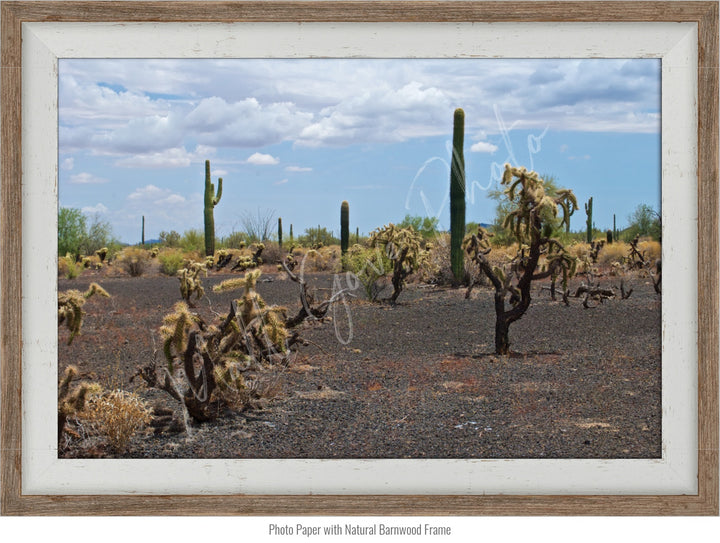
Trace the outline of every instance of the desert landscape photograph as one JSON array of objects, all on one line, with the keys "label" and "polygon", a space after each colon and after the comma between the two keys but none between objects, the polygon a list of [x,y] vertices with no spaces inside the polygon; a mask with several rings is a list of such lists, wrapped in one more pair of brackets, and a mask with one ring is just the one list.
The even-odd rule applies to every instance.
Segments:
[{"label": "desert landscape photograph", "polygon": [[59,59],[58,304],[58,454],[60,458],[456,459],[469,458],[661,458],[662,262],[660,60],[643,59]]}]

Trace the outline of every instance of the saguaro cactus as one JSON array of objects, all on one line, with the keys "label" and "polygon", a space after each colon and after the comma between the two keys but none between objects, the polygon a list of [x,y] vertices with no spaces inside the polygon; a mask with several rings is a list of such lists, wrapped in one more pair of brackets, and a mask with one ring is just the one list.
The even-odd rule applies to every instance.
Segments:
[{"label": "saguaro cactus", "polygon": [[341,251],[342,255],[346,255],[349,245],[349,204],[347,201],[343,201],[341,205],[341,216],[340,220],[341,224]]},{"label": "saguaro cactus", "polygon": [[616,243],[619,239],[618,232],[616,225],[616,216],[617,215],[613,214],[613,238]]},{"label": "saguaro cactus", "polygon": [[204,218],[205,240],[205,250],[206,256],[213,256],[215,244],[214,221],[214,208],[220,201],[222,194],[222,178],[218,178],[218,185],[217,194],[214,196],[215,190],[214,185],[211,181],[210,166],[210,161],[206,159],[205,166],[205,181],[204,204]]},{"label": "saguaro cactus", "polygon": [[142,225],[141,238],[141,242],[144,247],[145,243],[145,218],[143,214],[142,219]]},{"label": "saguaro cactus", "polygon": [[282,243],[283,239],[282,232],[282,219],[280,216],[278,219],[278,242],[279,248],[282,252]]},{"label": "saguaro cactus", "polygon": [[585,211],[587,215],[586,228],[587,228],[586,235],[586,239],[587,243],[591,243],[593,235],[593,223],[592,219],[593,205],[593,199],[592,196],[585,205]]},{"label": "saguaro cactus", "polygon": [[465,233],[465,171],[463,150],[464,138],[464,125],[465,115],[463,109],[457,108],[454,113],[453,132],[453,147],[451,163],[450,186],[450,230],[451,268],[456,281],[461,282],[464,276],[464,255],[462,244]]},{"label": "saguaro cactus", "polygon": [[292,244],[294,240],[293,231],[293,226],[291,222],[290,226],[289,235],[291,244]]}]

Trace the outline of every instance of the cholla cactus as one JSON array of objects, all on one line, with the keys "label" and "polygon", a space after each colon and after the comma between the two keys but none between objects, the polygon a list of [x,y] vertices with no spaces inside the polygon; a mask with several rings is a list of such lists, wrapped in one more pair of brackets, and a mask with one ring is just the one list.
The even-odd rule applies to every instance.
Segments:
[{"label": "cholla cactus", "polygon": [[85,313],[82,308],[87,300],[95,294],[105,297],[111,297],[106,291],[96,283],[92,283],[84,294],[74,289],[58,293],[58,326],[65,322],[67,327],[70,331],[70,335],[67,344],[70,345],[75,337],[80,331]]},{"label": "cholla cactus", "polygon": [[78,373],[77,367],[71,365],[66,368],[60,381],[58,389],[58,445],[64,433],[67,431],[66,424],[68,417],[76,415],[85,409],[86,401],[89,394],[94,393],[99,393],[101,389],[100,385],[93,383],[83,383],[77,386],[70,392],[70,386],[73,380],[77,377]]},{"label": "cholla cactus", "polygon": [[100,262],[104,262],[105,259],[108,253],[108,249],[106,246],[102,248],[95,251],[95,255],[100,259]]},{"label": "cholla cactus", "polygon": [[427,254],[422,248],[422,236],[411,227],[407,228],[400,228],[391,223],[371,232],[369,243],[371,247],[381,247],[392,263],[393,269],[392,283],[394,289],[389,301],[394,304],[400,294],[405,283],[405,279],[411,274],[416,271]]},{"label": "cholla cactus", "polygon": [[229,390],[241,388],[244,378],[233,375],[239,371],[246,371],[251,365],[266,362],[275,363],[279,360],[285,360],[289,349],[288,333],[285,325],[286,309],[282,307],[268,306],[255,289],[261,270],[247,272],[244,277],[227,280],[216,286],[213,290],[219,292],[243,289],[242,297],[231,304],[231,310],[227,315],[207,325],[198,314],[191,313],[185,302],[179,302],[172,313],[166,316],[160,331],[163,341],[163,348],[168,367],[168,375],[174,376],[176,365],[181,364],[188,387],[181,396],[168,379],[158,380],[153,370],[142,370],[138,373],[150,384],[167,391],[176,399],[182,402],[191,416],[198,421],[209,420],[217,415],[216,403],[220,402],[237,406],[238,396],[230,394]]},{"label": "cholla cactus", "polygon": [[195,307],[191,300],[194,294],[197,301],[205,294],[201,279],[201,272],[207,276],[206,263],[194,262],[191,261],[186,263],[186,267],[180,270],[178,273],[180,284],[180,290],[182,298],[192,307]]},{"label": "cholla cactus", "polygon": [[[519,245],[518,253],[512,260],[508,273],[491,265],[487,257],[490,251],[489,234],[481,227],[477,233],[466,237],[464,247],[471,259],[478,264],[495,288],[495,307],[496,313],[495,346],[496,354],[508,354],[510,345],[508,334],[510,325],[524,315],[530,305],[531,281],[561,275],[565,285],[576,269],[576,259],[568,254],[560,242],[552,237],[553,220],[562,211],[562,224],[568,224],[570,215],[577,209],[577,200],[570,190],[558,190],[555,197],[548,196],[545,192],[543,181],[536,172],[528,171],[524,168],[515,168],[506,163],[502,183],[506,187],[504,193],[512,206],[502,225],[513,232]],[[538,271],[539,260],[544,253],[546,260],[545,268]],[[511,307],[506,309],[506,299],[508,295]]]},{"label": "cholla cactus", "polygon": [[182,352],[185,348],[187,340],[187,335],[191,327],[198,322],[198,317],[190,312],[186,303],[182,302],[178,302],[174,307],[174,312],[164,317],[163,325],[160,329],[160,334],[163,339],[163,351],[167,361],[169,371],[172,375],[174,371],[173,363],[175,356],[173,352],[178,353]]}]

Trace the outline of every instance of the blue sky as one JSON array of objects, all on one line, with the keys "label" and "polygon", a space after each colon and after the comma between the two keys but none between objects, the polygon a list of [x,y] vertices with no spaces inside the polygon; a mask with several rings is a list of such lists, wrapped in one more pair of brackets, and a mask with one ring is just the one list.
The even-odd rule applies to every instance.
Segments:
[{"label": "blue sky", "polygon": [[59,204],[108,221],[119,240],[134,243],[140,240],[141,216],[146,216],[146,239],[156,238],[161,231],[203,228],[204,160],[210,159],[214,182],[223,176],[223,198],[214,211],[217,236],[242,229],[242,214],[270,210],[297,234],[319,224],[338,233],[340,202],[349,201],[351,226],[365,233],[386,223],[400,221],[406,215],[438,215],[441,226],[448,226],[449,156],[454,108],[462,107],[466,112],[465,155],[468,186],[467,221],[492,222],[495,203],[486,197],[487,188],[496,186],[505,161],[553,176],[559,185],[573,189],[581,206],[571,220],[572,230],[584,229],[585,216],[582,203],[593,196],[595,226],[609,229],[614,213],[621,229],[638,204],[660,205],[660,61],[651,59],[534,60],[524,59],[359,60],[201,59],[61,59],[59,82]]}]

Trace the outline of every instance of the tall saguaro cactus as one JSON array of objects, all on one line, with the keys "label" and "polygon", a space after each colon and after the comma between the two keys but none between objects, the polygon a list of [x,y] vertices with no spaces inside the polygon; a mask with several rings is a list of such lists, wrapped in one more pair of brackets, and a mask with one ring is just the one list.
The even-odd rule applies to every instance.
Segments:
[{"label": "tall saguaro cactus", "polygon": [[593,235],[593,223],[592,219],[593,207],[593,199],[592,196],[585,205],[585,209],[587,216],[586,226],[587,230],[586,235],[586,239],[587,243],[591,243]]},{"label": "tall saguaro cactus", "polygon": [[453,134],[453,146],[451,163],[450,186],[450,232],[451,268],[456,281],[461,282],[464,276],[464,255],[462,244],[465,233],[465,193],[466,189],[464,157],[463,153],[464,137],[464,125],[465,115],[463,109],[459,108],[454,111]]},{"label": "tall saguaro cactus", "polygon": [[341,205],[341,216],[340,220],[341,224],[341,252],[343,256],[347,253],[349,245],[349,204],[347,201],[343,201]]},{"label": "tall saguaro cactus", "polygon": [[205,166],[205,181],[204,204],[204,218],[205,240],[205,250],[206,256],[214,256],[215,243],[214,220],[214,208],[220,201],[222,194],[222,178],[218,178],[218,187],[216,195],[214,185],[211,181],[210,166],[210,161],[206,159]]},{"label": "tall saguaro cactus", "polygon": [[143,214],[142,219],[142,224],[141,241],[143,248],[145,244],[145,218]]},{"label": "tall saguaro cactus", "polygon": [[282,245],[283,239],[282,234],[282,219],[280,216],[278,219],[278,243],[280,251],[282,251]]},{"label": "tall saguaro cactus", "polygon": [[613,238],[616,243],[619,239],[618,232],[616,225],[616,216],[617,215],[613,214]]}]

